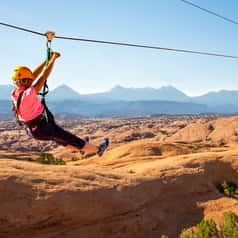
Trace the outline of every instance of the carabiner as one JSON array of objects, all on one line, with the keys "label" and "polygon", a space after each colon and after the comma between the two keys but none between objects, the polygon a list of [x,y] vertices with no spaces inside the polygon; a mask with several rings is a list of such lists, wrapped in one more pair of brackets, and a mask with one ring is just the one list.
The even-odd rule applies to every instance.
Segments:
[{"label": "carabiner", "polygon": [[50,41],[51,42],[55,36],[55,32],[51,31],[47,31],[45,34],[46,38],[47,36],[47,41]]}]

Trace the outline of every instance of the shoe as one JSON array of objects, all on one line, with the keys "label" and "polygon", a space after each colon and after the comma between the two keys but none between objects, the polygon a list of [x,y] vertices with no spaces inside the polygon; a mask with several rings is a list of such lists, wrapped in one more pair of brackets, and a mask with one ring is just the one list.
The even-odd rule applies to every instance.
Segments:
[{"label": "shoe", "polygon": [[108,138],[104,138],[100,145],[99,144],[99,149],[98,153],[97,153],[99,157],[101,157],[107,148],[109,144],[109,139]]}]

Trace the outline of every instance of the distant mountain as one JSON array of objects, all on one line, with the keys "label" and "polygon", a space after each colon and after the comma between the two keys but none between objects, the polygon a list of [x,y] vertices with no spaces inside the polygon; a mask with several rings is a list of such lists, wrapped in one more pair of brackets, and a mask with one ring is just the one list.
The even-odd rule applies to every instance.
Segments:
[{"label": "distant mountain", "polygon": [[[63,84],[53,90],[51,90],[47,96],[48,100],[55,101],[74,100],[93,101],[105,103],[109,101],[162,101],[185,102],[189,102],[194,103],[203,104],[214,107],[228,105],[238,105],[238,91],[232,90],[234,91],[223,90],[216,92],[210,92],[201,96],[195,97],[190,97],[174,87],[170,86],[163,87],[156,89],[148,87],[142,88],[127,88],[119,86],[116,86],[107,92],[90,94],[80,94],[76,91],[67,85]],[[0,85],[0,100],[9,100],[13,85]]]},{"label": "distant mountain", "polygon": [[[207,106],[193,103],[186,103],[166,101],[110,101],[106,103],[75,100],[53,101],[47,101],[48,106],[53,113],[57,115],[67,114],[68,115],[77,115],[87,117],[126,117],[145,116],[165,114],[175,115],[180,114],[192,114],[207,113]],[[0,118],[6,115],[11,116],[13,115],[11,109],[11,101],[4,101],[0,100]]]},{"label": "distant mountain", "polygon": [[195,103],[200,103],[205,104],[211,106],[234,105],[238,105],[238,91],[232,90],[234,91],[222,90],[221,91],[215,92],[210,92],[204,95],[197,97],[195,97],[191,98],[191,101]]},{"label": "distant mountain", "polygon": [[127,117],[155,115],[164,114],[191,114],[206,113],[208,108],[204,105],[191,103],[186,103],[166,101],[110,101],[106,103],[102,103],[81,101],[77,101],[49,102],[49,106],[54,113],[61,114],[66,113],[90,117]]},{"label": "distant mountain", "polygon": [[148,87],[144,88],[127,88],[119,86],[116,86],[107,92],[94,94],[87,95],[87,97],[93,99],[98,98],[102,100],[112,100],[133,101],[139,101],[157,100],[174,101],[183,102],[189,99],[189,97],[187,96],[182,92],[171,86],[163,87],[156,89]]},{"label": "distant mountain", "polygon": [[49,92],[49,95],[47,96],[48,100],[56,101],[73,100],[78,100],[80,99],[80,95],[79,93],[68,86],[64,84]]},{"label": "distant mountain", "polygon": [[[47,96],[47,100],[54,112],[58,114],[61,113],[67,113],[76,115],[89,116],[142,116],[154,114],[186,114],[209,113],[234,114],[238,113],[238,91],[232,91],[224,90],[217,92],[211,92],[198,97],[190,97],[173,87],[172,86],[162,87],[158,89],[150,88],[128,88],[117,86],[106,92],[85,95],[79,93],[66,85],[62,85],[49,92]],[[2,85],[0,88],[0,114],[10,114],[10,94],[13,87],[10,85]]]}]

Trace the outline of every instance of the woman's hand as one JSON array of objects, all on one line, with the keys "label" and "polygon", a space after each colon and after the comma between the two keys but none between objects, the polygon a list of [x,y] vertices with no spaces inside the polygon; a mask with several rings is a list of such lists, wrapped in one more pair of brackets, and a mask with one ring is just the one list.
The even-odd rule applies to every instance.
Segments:
[{"label": "woman's hand", "polygon": [[35,85],[34,86],[35,89],[37,93],[40,92],[41,88],[43,87],[44,83],[48,78],[48,77],[52,70],[55,60],[60,57],[60,53],[56,52],[52,52],[51,55],[51,57],[48,65],[47,66],[43,71],[42,75]]},{"label": "woman's hand", "polygon": [[55,60],[60,57],[60,53],[58,52],[52,52],[52,58]]}]

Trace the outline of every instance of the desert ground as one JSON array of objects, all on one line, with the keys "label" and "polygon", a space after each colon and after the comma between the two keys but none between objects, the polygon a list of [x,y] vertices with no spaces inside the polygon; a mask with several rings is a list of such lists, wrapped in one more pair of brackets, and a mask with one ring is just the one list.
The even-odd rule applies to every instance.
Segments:
[{"label": "desert ground", "polygon": [[[89,136],[92,143],[98,144],[103,137],[109,137],[111,142],[108,150],[103,157],[99,157],[91,155],[83,157],[77,152],[67,151],[62,147],[50,142],[40,142],[28,137],[22,128],[18,128],[14,122],[10,120],[1,121],[0,129],[0,238],[79,238],[106,238],[110,237],[117,238],[156,238],[164,234],[172,238],[178,237],[180,232],[183,228],[193,227],[204,218],[213,218],[219,226],[223,212],[228,211],[238,212],[238,200],[226,197],[217,190],[217,185],[223,181],[232,181],[238,184],[238,116],[225,117],[214,115],[208,115],[196,116],[188,115],[186,116],[168,116],[133,118],[107,118],[103,119],[59,118],[58,123],[68,130],[82,137]],[[67,165],[45,165],[34,162],[40,152],[48,152],[65,161]]]}]

